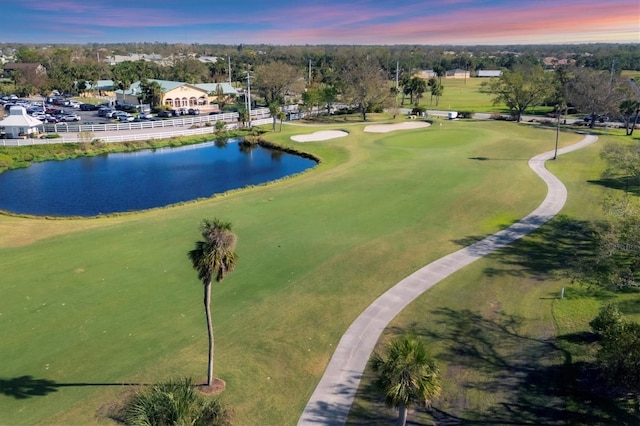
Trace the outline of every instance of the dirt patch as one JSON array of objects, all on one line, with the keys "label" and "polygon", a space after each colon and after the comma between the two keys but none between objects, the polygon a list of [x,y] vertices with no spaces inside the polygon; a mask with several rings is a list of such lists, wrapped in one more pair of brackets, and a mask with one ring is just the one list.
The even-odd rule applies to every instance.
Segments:
[{"label": "dirt patch", "polygon": [[208,387],[206,378],[199,381],[196,387],[198,392],[204,395],[211,396],[217,395],[223,392],[226,388],[226,383],[224,380],[217,378],[213,378],[211,386]]}]

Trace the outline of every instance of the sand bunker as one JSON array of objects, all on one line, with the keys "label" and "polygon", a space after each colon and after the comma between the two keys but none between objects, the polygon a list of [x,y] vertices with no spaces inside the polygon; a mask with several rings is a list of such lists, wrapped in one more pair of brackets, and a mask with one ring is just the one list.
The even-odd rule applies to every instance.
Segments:
[{"label": "sand bunker", "polygon": [[335,130],[329,130],[327,131],[318,131],[311,134],[301,135],[296,135],[291,137],[291,139],[297,142],[305,142],[320,141],[332,139],[347,136],[348,134],[347,132]]},{"label": "sand bunker", "polygon": [[412,122],[404,122],[402,123],[390,124],[370,125],[365,127],[364,131],[372,133],[385,133],[396,130],[404,130],[420,128],[427,127],[431,124],[426,122],[420,121],[414,121]]}]

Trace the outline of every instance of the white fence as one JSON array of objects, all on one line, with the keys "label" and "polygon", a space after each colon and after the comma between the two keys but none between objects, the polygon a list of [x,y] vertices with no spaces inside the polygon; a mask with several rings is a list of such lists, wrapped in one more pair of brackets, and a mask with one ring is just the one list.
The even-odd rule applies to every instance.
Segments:
[{"label": "white fence", "polygon": [[[170,138],[172,137],[196,135],[209,134],[213,134],[217,131],[214,126],[200,126],[202,127],[177,129],[164,132],[163,131],[147,132],[123,132],[122,134],[102,135],[90,134],[90,140],[97,139],[103,142],[121,142]],[[83,137],[77,133],[61,133],[61,138],[43,139],[0,139],[1,146],[21,146],[41,144],[75,143],[83,141]],[[270,124],[274,121],[269,117],[252,120],[251,125],[256,126]],[[232,130],[238,128],[238,123],[226,123],[225,130]],[[140,129],[131,129],[135,131]]]},{"label": "white fence", "polygon": [[[172,127],[197,126],[209,123],[215,124],[218,121],[224,121],[227,123],[234,123],[238,121],[238,113],[227,113],[223,114],[196,116],[190,116],[181,118],[162,120],[133,122],[101,124],[65,123],[47,124],[43,125],[43,133],[67,133],[90,132],[133,130]],[[252,123],[267,118],[271,117],[268,108],[259,108],[251,112]]]}]

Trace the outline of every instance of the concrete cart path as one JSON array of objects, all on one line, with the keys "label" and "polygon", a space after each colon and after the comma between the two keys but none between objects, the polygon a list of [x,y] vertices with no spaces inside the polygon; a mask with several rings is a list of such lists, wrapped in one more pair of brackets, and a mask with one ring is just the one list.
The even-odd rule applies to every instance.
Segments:
[{"label": "concrete cart path", "polygon": [[[547,196],[538,208],[515,224],[480,241],[437,260],[424,267],[402,280],[372,303],[351,325],[341,339],[321,379],[298,422],[298,426],[319,425],[345,425],[348,415],[365,367],[382,332],[392,320],[412,301],[443,279],[476,260],[517,240],[533,231],[555,216],[564,206],[567,195],[566,186],[545,168],[545,161],[553,158],[554,151],[550,151],[536,156],[529,160],[529,166],[546,182],[548,189]],[[581,141],[573,145],[558,150],[558,155],[583,148],[598,141],[596,136],[588,135]]]}]

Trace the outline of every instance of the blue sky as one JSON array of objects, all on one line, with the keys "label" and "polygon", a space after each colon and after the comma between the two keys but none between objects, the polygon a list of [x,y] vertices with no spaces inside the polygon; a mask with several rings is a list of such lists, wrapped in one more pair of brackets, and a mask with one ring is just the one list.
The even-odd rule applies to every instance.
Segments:
[{"label": "blue sky", "polygon": [[330,44],[514,44],[624,42],[640,43],[640,0],[440,0],[388,1],[356,0],[292,1],[286,0],[221,2],[209,0],[144,0],[122,1],[86,0],[0,0],[0,42],[57,43],[163,42],[171,43],[256,44],[260,43],[277,45]]}]

